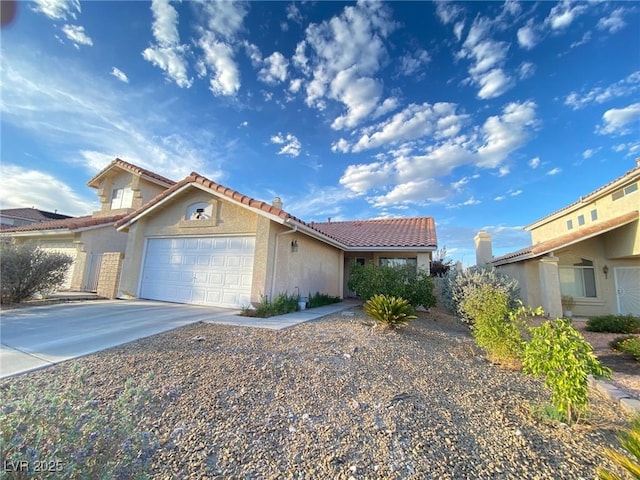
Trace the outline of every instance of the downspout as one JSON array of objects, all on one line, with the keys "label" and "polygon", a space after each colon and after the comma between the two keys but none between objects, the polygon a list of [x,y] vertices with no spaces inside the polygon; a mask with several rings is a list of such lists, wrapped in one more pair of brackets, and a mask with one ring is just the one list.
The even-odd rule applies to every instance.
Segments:
[{"label": "downspout", "polygon": [[279,241],[279,237],[285,235],[291,234],[297,232],[298,228],[295,224],[292,229],[288,231],[283,232],[276,234],[275,247],[274,256],[274,260],[272,274],[272,279],[270,293],[270,299],[273,299],[274,293],[275,283],[277,271],[278,259],[277,260]]}]

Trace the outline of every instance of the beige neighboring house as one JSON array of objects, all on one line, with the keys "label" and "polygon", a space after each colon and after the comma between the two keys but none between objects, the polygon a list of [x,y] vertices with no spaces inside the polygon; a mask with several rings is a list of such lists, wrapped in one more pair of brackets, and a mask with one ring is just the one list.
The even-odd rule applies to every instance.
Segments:
[{"label": "beige neighboring house", "polygon": [[240,308],[260,301],[262,294],[272,298],[282,292],[304,296],[318,292],[339,297],[348,296],[347,281],[350,262],[385,264],[409,264],[428,269],[432,254],[437,249],[435,225],[431,217],[340,222],[307,223],[283,210],[282,203],[278,197],[270,204],[249,197],[212,181],[195,172],[116,223],[117,231],[128,235],[119,290],[122,297],[151,299],[174,302]]},{"label": "beige neighboring house", "polygon": [[113,296],[112,291],[117,285],[117,272],[109,271],[119,266],[119,260],[125,252],[126,236],[116,230],[113,224],[176,183],[173,181],[119,159],[116,159],[88,182],[88,186],[96,188],[101,208],[90,215],[44,221],[17,227],[3,228],[0,235],[3,239],[11,238],[20,243],[34,241],[47,250],[60,252],[70,255],[74,260],[62,289],[80,291],[98,291],[101,279],[106,289],[105,296]]},{"label": "beige neighboring house", "polygon": [[602,187],[582,197],[576,202],[529,225],[525,229],[531,232],[532,246],[497,258],[491,258],[490,236],[481,231],[476,238],[477,264],[490,263],[519,280],[522,300],[531,307],[542,306],[549,315],[555,317],[562,316],[561,294],[574,297],[573,316],[591,316],[609,314],[631,314],[640,316],[640,224],[639,220],[640,202],[640,158],[636,167]]},{"label": "beige neighboring house", "polygon": [[67,219],[72,218],[72,216],[60,214],[57,212],[51,212],[32,208],[22,208],[0,209],[0,229],[12,228],[22,226],[54,220]]}]

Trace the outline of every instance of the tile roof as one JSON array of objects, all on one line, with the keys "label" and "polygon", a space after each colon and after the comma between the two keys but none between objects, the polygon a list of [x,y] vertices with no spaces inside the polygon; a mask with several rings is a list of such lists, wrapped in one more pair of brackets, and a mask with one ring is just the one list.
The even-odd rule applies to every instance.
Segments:
[{"label": "tile roof", "polygon": [[123,169],[139,175],[148,177],[164,184],[170,185],[174,185],[176,182],[151,171],[127,162],[118,158],[117,158],[86,183],[90,186],[97,187],[97,179],[113,167],[119,167]]},{"label": "tile roof", "polygon": [[50,220],[54,220],[72,218],[71,216],[61,214],[54,212],[45,211],[33,208],[12,208],[10,209],[0,209],[0,216],[4,216],[8,217],[17,218],[39,222]]},{"label": "tile roof", "polygon": [[437,247],[435,224],[433,217],[416,217],[414,218],[404,218],[382,219],[312,223],[311,227],[337,240],[351,248],[366,247]]},{"label": "tile roof", "polygon": [[24,226],[2,229],[2,234],[11,233],[36,232],[40,231],[61,230],[66,230],[73,231],[83,229],[89,227],[107,225],[111,224],[122,218],[124,214],[101,217],[86,216],[36,223]]},{"label": "tile roof", "polygon": [[492,262],[495,266],[498,266],[538,257],[550,252],[570,245],[606,232],[629,223],[638,219],[638,211],[632,211],[620,216],[616,217],[596,223],[567,234],[548,240],[541,242],[529,247],[495,258]]}]

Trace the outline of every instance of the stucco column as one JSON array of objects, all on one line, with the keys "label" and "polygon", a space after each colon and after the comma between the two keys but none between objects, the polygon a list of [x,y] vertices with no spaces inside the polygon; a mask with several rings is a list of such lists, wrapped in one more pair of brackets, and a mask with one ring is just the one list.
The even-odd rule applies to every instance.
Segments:
[{"label": "stucco column", "polygon": [[541,258],[538,264],[539,268],[540,285],[541,293],[541,300],[542,306],[547,314],[553,318],[558,318],[562,317],[562,311],[558,262],[559,258],[551,255]]}]

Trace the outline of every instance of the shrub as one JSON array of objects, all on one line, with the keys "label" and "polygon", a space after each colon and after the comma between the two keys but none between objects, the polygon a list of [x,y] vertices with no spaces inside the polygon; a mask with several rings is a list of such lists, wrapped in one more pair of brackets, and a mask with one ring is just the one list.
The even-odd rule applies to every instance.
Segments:
[{"label": "shrub", "polygon": [[299,296],[295,295],[289,295],[286,291],[285,293],[281,293],[272,300],[271,300],[265,295],[261,295],[259,304],[253,310],[249,307],[245,307],[241,309],[241,315],[245,316],[267,318],[273,316],[294,312],[298,310],[298,302]]},{"label": "shrub", "polygon": [[407,300],[398,297],[383,295],[375,295],[365,302],[364,309],[365,313],[372,317],[384,326],[394,329],[406,326],[409,321],[416,318],[414,310]]},{"label": "shrub", "polygon": [[339,297],[331,296],[327,294],[323,294],[316,292],[313,296],[309,293],[307,305],[307,308],[314,308],[322,306],[341,302],[343,300]]},{"label": "shrub", "polygon": [[590,318],[586,323],[586,330],[594,332],[602,332],[628,334],[640,333],[640,318],[629,315],[605,315]]},{"label": "shrub", "polygon": [[433,277],[444,277],[453,267],[453,260],[449,259],[447,261],[447,250],[446,246],[435,251],[433,260],[430,265],[430,275]]},{"label": "shrub", "polygon": [[[159,404],[160,398],[151,396],[148,389],[149,378],[136,386],[130,380],[113,403],[107,403],[97,398],[94,392],[88,392],[83,380],[83,372],[75,369],[71,388],[63,387],[56,382],[42,388],[28,386],[19,390],[13,385],[3,393],[3,401],[0,405],[0,454],[3,465],[2,478],[12,479],[27,478],[60,478],[71,479],[100,478],[149,478],[152,457],[159,444],[153,433],[139,430],[138,419],[149,414],[147,409]],[[17,466],[27,465],[30,474],[26,475]],[[34,474],[35,467],[47,469]],[[16,471],[9,470],[8,465],[15,466]]]},{"label": "shrub", "polygon": [[428,308],[436,304],[436,300],[433,291],[433,282],[429,275],[423,270],[416,271],[414,267],[408,265],[400,267],[378,266],[371,264],[361,265],[353,264],[351,267],[348,287],[359,295],[365,301],[379,294],[404,298],[415,308],[421,306]]},{"label": "shrub", "polygon": [[467,295],[472,295],[474,289],[484,285],[490,285],[503,292],[507,295],[509,310],[518,307],[519,293],[518,282],[513,278],[499,272],[494,268],[490,266],[485,266],[479,268],[475,267],[459,272],[456,269],[450,270],[448,274],[439,281],[441,300],[445,308],[451,313],[459,317],[464,323],[471,324],[474,322],[461,310],[461,305]]},{"label": "shrub", "polygon": [[610,346],[615,350],[632,355],[638,361],[640,361],[640,337],[630,336],[626,336],[617,338],[610,342]]},{"label": "shrub", "polygon": [[588,396],[588,375],[610,378],[612,372],[609,368],[602,366],[593,353],[592,347],[576,329],[572,327],[570,320],[558,319],[545,321],[541,326],[531,329],[532,338],[530,342],[526,344],[523,357],[523,368],[525,373],[529,373],[536,377],[544,376],[546,386],[552,390],[552,401],[554,405],[565,417],[568,422],[579,419],[580,415],[586,411]]},{"label": "shrub", "polygon": [[37,293],[45,294],[55,290],[63,284],[67,270],[74,260],[69,256],[61,253],[44,251],[34,243],[30,242],[19,245],[2,242],[0,246],[0,266],[1,290],[0,303],[5,304],[19,303],[31,297]]},{"label": "shrub", "polygon": [[[630,478],[640,479],[640,413],[634,419],[629,430],[621,433],[618,437],[620,444],[625,451],[626,455],[610,448],[605,449],[604,455],[623,471],[627,472]],[[623,477],[601,468],[597,472],[599,480],[623,480]]]}]

